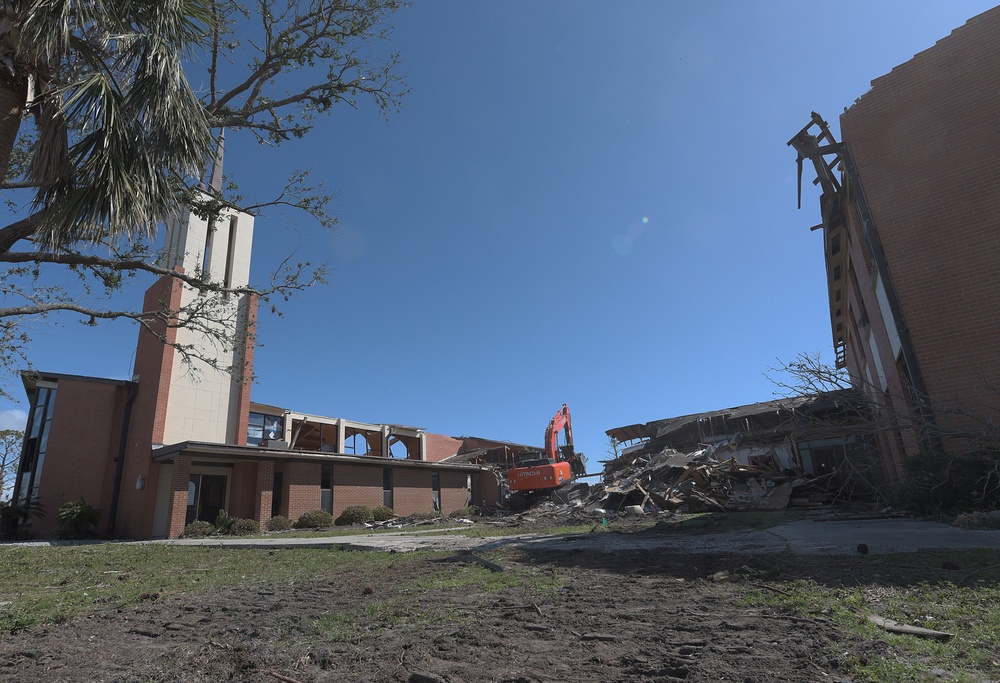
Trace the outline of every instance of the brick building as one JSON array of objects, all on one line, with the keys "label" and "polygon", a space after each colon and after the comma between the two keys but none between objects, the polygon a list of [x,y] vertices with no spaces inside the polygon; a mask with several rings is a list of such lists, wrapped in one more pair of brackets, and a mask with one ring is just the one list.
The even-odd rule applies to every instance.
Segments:
[{"label": "brick building", "polygon": [[798,151],[799,163],[812,162],[821,191],[822,228],[836,364],[847,369],[855,385],[864,389],[886,418],[879,432],[887,477],[899,478],[903,456],[930,447],[955,453],[979,448],[1000,403],[1000,355],[997,342],[1000,331],[1000,246],[1000,139],[995,126],[1000,110],[1000,7],[976,16],[931,47],[879,78],[840,118],[841,139],[838,143],[826,122],[814,112],[811,122],[788,143]]},{"label": "brick building", "polygon": [[[293,520],[307,510],[324,509],[336,516],[349,505],[388,505],[401,515],[438,511],[445,513],[474,504],[496,504],[501,486],[492,467],[466,461],[442,462],[450,457],[483,448],[484,443],[503,448],[499,442],[429,434],[417,427],[364,423],[250,402],[252,372],[257,303],[251,295],[225,299],[202,324],[209,327],[162,325],[154,333],[140,328],[133,379],[116,380],[57,373],[24,373],[23,380],[30,407],[14,494],[16,503],[39,502],[50,514],[32,521],[31,535],[42,538],[56,533],[56,511],[63,502],[81,497],[102,510],[101,535],[135,538],[176,537],[195,519],[214,521],[219,511],[262,522],[279,513]],[[166,225],[166,265],[182,273],[198,273],[235,289],[248,284],[254,218],[232,210],[212,223],[189,214]],[[175,278],[163,277],[147,291],[144,310],[177,310],[200,293]],[[226,332],[236,331],[237,344],[223,349],[212,340],[213,325]],[[196,359],[185,363],[180,349],[197,349]]]}]

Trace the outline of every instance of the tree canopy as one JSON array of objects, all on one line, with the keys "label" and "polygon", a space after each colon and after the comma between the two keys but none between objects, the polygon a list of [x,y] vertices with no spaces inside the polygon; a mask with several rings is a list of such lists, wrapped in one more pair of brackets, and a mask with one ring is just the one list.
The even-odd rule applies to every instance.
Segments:
[{"label": "tree canopy", "polygon": [[[209,197],[198,191],[220,132],[245,133],[270,146],[307,135],[318,117],[339,104],[356,107],[367,98],[383,116],[396,110],[405,91],[397,52],[374,56],[389,42],[389,17],[402,6],[399,0],[259,0],[251,5],[234,0],[108,0],[85,4],[74,0],[7,0],[0,12],[0,189],[14,219],[0,226],[0,292],[0,362],[8,367],[25,357],[25,319],[64,311],[92,324],[101,319],[129,318],[141,323],[149,317],[139,309],[112,310],[101,304],[135,274],[169,275],[216,296],[228,294],[220,283],[158,267],[153,243],[157,228],[170,213],[184,207],[210,216],[234,200],[224,195]],[[303,210],[328,227],[335,222],[327,210],[331,197],[303,171],[296,171],[273,196],[240,202],[240,209],[254,214],[278,203]],[[306,264],[287,261],[268,283],[253,289],[265,298],[287,296],[323,277]],[[68,269],[78,279],[72,290],[50,283],[52,269]],[[161,320],[194,321],[210,311],[160,311]]]}]

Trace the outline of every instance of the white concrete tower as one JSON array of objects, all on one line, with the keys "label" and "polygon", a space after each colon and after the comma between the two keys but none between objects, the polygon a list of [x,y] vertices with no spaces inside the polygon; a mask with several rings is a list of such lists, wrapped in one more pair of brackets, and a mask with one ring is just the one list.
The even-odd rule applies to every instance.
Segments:
[{"label": "white concrete tower", "polygon": [[[235,444],[240,442],[241,418],[248,408],[253,346],[252,332],[256,315],[256,299],[246,294],[228,296],[202,292],[188,285],[179,285],[180,311],[204,303],[196,322],[187,325],[181,315],[172,348],[168,347],[170,369],[168,386],[161,386],[158,413],[162,420],[162,444],[192,441]],[[224,207],[212,221],[186,210],[167,223],[163,265],[229,288],[241,288],[249,284],[254,218],[250,214]],[[217,197],[221,189],[223,141],[221,137],[208,195]],[[185,359],[181,349],[190,349],[196,357]],[[174,301],[178,294],[176,286],[171,288]]]}]

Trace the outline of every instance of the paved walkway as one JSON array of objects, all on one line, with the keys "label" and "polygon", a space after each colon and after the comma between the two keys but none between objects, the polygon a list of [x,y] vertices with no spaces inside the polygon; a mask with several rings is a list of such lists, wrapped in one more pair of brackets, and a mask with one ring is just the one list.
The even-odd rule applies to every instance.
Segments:
[{"label": "paved walkway", "polygon": [[737,553],[854,554],[860,544],[866,545],[871,554],[904,553],[925,549],[964,549],[977,548],[1000,549],[1000,531],[977,531],[960,529],[943,524],[910,519],[878,519],[874,520],[830,521],[802,520],[762,530],[729,531],[724,533],[694,534],[686,532],[655,534],[603,533],[571,535],[551,535],[529,534],[483,539],[433,530],[421,532],[400,532],[316,538],[294,538],[275,536],[264,538],[185,539],[157,542],[171,544],[228,547],[284,548],[293,547],[407,552],[418,550],[486,551],[506,546],[572,551],[584,549],[605,552],[660,549],[681,552],[732,552]]},{"label": "paved walkway", "polygon": [[[224,538],[182,539],[134,542],[189,546],[280,549],[285,548],[337,548],[347,550],[406,552],[421,550],[484,552],[506,546],[542,549],[548,551],[569,551],[588,550],[611,553],[633,550],[661,550],[673,552],[711,553],[716,552],[762,554],[788,552],[796,554],[855,554],[860,544],[867,546],[869,554],[907,553],[925,549],[1000,549],[1000,531],[979,531],[959,529],[944,524],[911,519],[875,519],[868,520],[832,521],[802,520],[762,530],[745,530],[720,533],[696,534],[688,532],[632,533],[613,532],[565,535],[525,534],[500,537],[476,538],[436,529],[306,538],[277,535],[260,538]],[[52,541],[34,541],[10,545],[23,546],[77,545],[82,542]]]}]

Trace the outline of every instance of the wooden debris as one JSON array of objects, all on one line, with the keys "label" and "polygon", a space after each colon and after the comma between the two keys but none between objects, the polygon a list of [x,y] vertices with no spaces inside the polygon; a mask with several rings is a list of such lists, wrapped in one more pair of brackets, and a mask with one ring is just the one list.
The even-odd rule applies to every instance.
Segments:
[{"label": "wooden debris", "polygon": [[488,569],[495,572],[503,572],[504,568],[498,564],[475,555],[469,554],[458,555],[440,559],[434,561],[447,562],[466,562],[479,564]]},{"label": "wooden debris", "polygon": [[906,634],[926,638],[944,641],[948,641],[955,637],[955,634],[937,631],[920,627],[905,624],[883,617],[870,613],[863,613],[867,619],[884,630],[895,633]]},{"label": "wooden debris", "polygon": [[825,489],[826,477],[812,478],[799,471],[783,470],[773,457],[753,457],[751,463],[742,463],[734,457],[720,459],[713,449],[705,449],[691,453],[684,453],[669,448],[650,456],[623,456],[606,464],[604,483],[592,490],[591,505],[614,511],[621,510],[630,505],[654,505],[659,509],[684,509],[690,512],[733,510],[780,510],[790,507],[818,507],[828,502],[832,496]]}]

